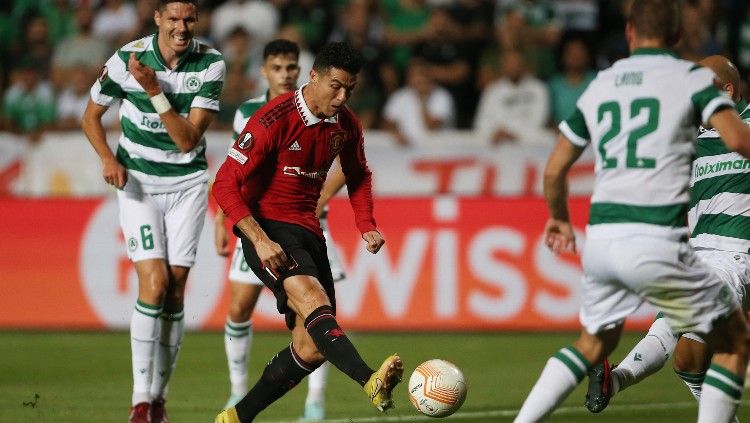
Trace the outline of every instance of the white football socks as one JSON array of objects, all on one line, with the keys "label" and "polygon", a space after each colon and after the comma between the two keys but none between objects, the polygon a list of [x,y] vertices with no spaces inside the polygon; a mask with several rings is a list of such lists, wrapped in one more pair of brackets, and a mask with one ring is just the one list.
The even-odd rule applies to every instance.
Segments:
[{"label": "white football socks", "polygon": [[719,422],[732,422],[740,401],[743,390],[743,381],[741,377],[722,367],[716,364],[712,364],[706,374],[702,389],[702,393],[699,404],[698,419],[698,423]]},{"label": "white football socks", "polygon": [[317,403],[323,406],[325,403],[325,392],[330,365],[328,361],[326,361],[308,376],[308,389],[305,404]]},{"label": "white football socks", "polygon": [[553,411],[579,384],[591,366],[578,350],[572,347],[565,347],[548,360],[539,378],[525,401],[514,422],[517,423],[538,422]]},{"label": "white football socks", "polygon": [[252,342],[253,332],[251,319],[245,322],[236,323],[227,318],[225,326],[225,331],[224,338],[232,395],[244,396],[248,391],[248,358]]},{"label": "white football socks", "polygon": [[638,383],[664,366],[668,358],[674,351],[677,340],[664,318],[658,318],[652,324],[647,335],[630,351],[626,357],[612,372],[612,396],[628,387]]},{"label": "white football socks", "polygon": [[156,352],[154,360],[154,372],[150,390],[152,399],[166,398],[167,392],[167,385],[176,366],[177,360],[184,335],[184,311],[180,311],[175,313],[162,313],[161,318],[161,323],[160,338],[156,348]]},{"label": "white football socks", "polygon": [[152,381],[154,353],[158,330],[158,318],[162,311],[162,307],[150,305],[137,300],[131,319],[130,329],[133,382],[132,405],[151,401],[150,390]]}]

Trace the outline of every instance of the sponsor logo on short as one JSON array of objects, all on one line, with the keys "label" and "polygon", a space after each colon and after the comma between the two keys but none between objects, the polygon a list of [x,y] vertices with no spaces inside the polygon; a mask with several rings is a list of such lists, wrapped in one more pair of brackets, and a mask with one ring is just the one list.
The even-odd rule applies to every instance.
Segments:
[{"label": "sponsor logo on short", "polygon": [[301,147],[297,140],[295,140],[291,145],[289,148],[290,151],[301,151]]},{"label": "sponsor logo on short", "polygon": [[309,172],[303,170],[297,166],[284,166],[283,171],[284,175],[295,176],[300,176],[312,179],[323,179],[327,172],[321,170]]},{"label": "sponsor logo on short", "polygon": [[247,161],[248,157],[239,151],[232,147],[233,148],[230,148],[228,152],[228,156],[240,163],[244,165]]},{"label": "sponsor logo on short", "polygon": [[128,250],[132,252],[136,251],[138,247],[138,242],[136,238],[134,237],[129,237],[128,240],[127,244],[128,246]]}]

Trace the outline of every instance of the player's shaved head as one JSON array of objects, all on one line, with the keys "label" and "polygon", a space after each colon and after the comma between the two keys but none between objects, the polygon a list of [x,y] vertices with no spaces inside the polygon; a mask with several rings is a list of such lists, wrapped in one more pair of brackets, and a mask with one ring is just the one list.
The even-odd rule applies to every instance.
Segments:
[{"label": "player's shaved head", "polygon": [[712,70],[716,75],[722,84],[732,84],[736,93],[738,91],[740,84],[740,76],[737,68],[730,60],[720,55],[712,55],[714,56],[709,56],[700,61],[699,64]]},{"label": "player's shaved head", "polygon": [[638,37],[645,39],[659,39],[670,45],[677,41],[681,23],[681,16],[679,4],[677,0],[634,0],[631,6],[628,20],[635,30]]}]

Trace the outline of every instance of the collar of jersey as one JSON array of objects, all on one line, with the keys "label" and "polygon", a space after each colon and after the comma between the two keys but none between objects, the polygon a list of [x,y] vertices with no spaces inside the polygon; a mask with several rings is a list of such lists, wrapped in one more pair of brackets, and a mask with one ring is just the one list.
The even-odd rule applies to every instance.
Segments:
[{"label": "collar of jersey", "polygon": [[158,31],[153,35],[152,45],[156,59],[163,66],[164,70],[168,72],[178,69],[185,59],[195,48],[197,43],[196,43],[195,39],[191,39],[190,44],[183,54],[179,58],[178,62],[174,69],[170,69],[167,65],[160,52],[158,44]]},{"label": "collar of jersey", "polygon": [[[311,126],[317,124],[323,120],[314,115],[306,104],[303,97],[302,92],[303,88],[308,84],[304,84],[298,89],[295,92],[294,98],[296,107],[306,127],[307,126]],[[332,123],[337,123],[337,115],[332,116],[332,117],[325,119],[325,122]]]},{"label": "collar of jersey", "polygon": [[672,50],[667,48],[636,48],[631,54],[631,56],[642,55],[668,55],[672,56],[676,58],[678,57],[676,53]]}]

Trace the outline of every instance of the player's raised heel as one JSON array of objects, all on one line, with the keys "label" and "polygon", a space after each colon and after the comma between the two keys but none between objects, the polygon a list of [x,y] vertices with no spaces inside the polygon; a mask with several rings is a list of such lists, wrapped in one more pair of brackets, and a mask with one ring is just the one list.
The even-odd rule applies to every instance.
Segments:
[{"label": "player's raised heel", "polygon": [[394,407],[391,395],[393,388],[401,381],[403,373],[403,365],[400,357],[396,354],[387,357],[378,370],[374,372],[363,388],[373,404],[379,411],[385,411]]},{"label": "player's raised heel", "polygon": [[216,416],[214,423],[241,423],[238,416],[235,408],[229,408],[224,410]]},{"label": "player's raised heel", "polygon": [[588,389],[584,405],[591,413],[598,413],[604,410],[608,405],[612,394],[611,375],[611,370],[615,367],[610,365],[606,359],[601,363],[591,368],[588,373],[589,378]]}]

